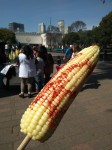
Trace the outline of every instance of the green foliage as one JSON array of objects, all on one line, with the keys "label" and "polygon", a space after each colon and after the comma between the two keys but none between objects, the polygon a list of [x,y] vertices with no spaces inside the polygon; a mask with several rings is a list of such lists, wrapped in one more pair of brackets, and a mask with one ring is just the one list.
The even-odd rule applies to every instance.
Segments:
[{"label": "green foliage", "polygon": [[[108,45],[112,45],[112,12],[110,12],[110,13],[103,17],[98,27],[93,27],[93,29],[91,30],[86,31],[84,30],[79,30],[78,26],[77,29],[77,35],[76,32],[67,34],[66,35],[63,39],[63,43],[64,43],[68,44],[67,43],[71,44],[75,43],[80,44],[85,46],[90,45],[94,43],[98,44],[104,47],[107,47]],[[76,25],[74,22],[71,26],[74,32],[75,29],[76,31]]]},{"label": "green foliage", "polygon": [[112,12],[111,12],[104,17],[102,19],[99,25],[99,27],[101,39],[100,43],[104,44],[103,43],[105,44],[103,45],[112,44]]},{"label": "green foliage", "polygon": [[75,21],[75,22],[71,24],[70,29],[71,32],[77,32],[81,30],[84,31],[86,28],[86,24],[82,21]]},{"label": "green foliage", "polygon": [[79,39],[79,44],[84,45],[89,45],[87,44],[91,43],[91,33],[92,35],[91,31],[79,31],[78,33],[80,40]]},{"label": "green foliage", "polygon": [[86,37],[84,30],[85,32],[86,26],[86,24],[82,21],[75,21],[77,22],[73,22],[69,27],[70,31],[71,32],[67,34],[63,37],[63,41],[62,39],[64,45],[67,44],[71,44],[78,43],[76,44],[83,43],[84,43],[85,39],[85,35]]},{"label": "green foliage", "polygon": [[75,32],[70,33],[66,34],[63,38],[63,42],[64,46],[66,44],[70,44],[68,45],[75,43],[77,43],[79,40],[79,35]]},{"label": "green foliage", "polygon": [[4,42],[5,43],[13,44],[16,43],[15,33],[13,31],[6,29],[0,29],[0,41]]}]

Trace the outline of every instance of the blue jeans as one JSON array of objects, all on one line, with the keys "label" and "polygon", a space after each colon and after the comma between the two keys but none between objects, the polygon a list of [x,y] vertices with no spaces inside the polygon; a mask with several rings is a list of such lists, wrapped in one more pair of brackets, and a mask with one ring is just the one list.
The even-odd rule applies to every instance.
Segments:
[{"label": "blue jeans", "polygon": [[44,74],[39,74],[35,76],[35,85],[36,91],[40,92],[40,91],[44,86]]}]

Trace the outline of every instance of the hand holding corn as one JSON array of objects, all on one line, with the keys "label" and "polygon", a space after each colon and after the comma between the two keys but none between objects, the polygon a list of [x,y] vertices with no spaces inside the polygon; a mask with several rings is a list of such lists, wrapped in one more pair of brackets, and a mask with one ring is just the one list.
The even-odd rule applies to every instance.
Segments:
[{"label": "hand holding corn", "polygon": [[[98,60],[99,54],[100,51],[98,46],[94,45],[87,48],[84,48],[83,50],[76,54],[76,56],[68,61],[52,78],[34,99],[25,112],[22,117],[20,125],[21,129],[21,132],[27,134],[26,140],[28,140],[31,138],[34,140],[39,140],[41,141],[47,133],[48,132],[59,113],[64,107],[66,103],[70,100],[70,97],[74,92],[76,97],[77,93],[78,95],[79,90],[85,82],[87,78],[93,70]],[[19,150],[25,147],[25,143],[24,146],[21,146],[17,149]],[[26,143],[26,142],[27,141],[23,142]]]}]

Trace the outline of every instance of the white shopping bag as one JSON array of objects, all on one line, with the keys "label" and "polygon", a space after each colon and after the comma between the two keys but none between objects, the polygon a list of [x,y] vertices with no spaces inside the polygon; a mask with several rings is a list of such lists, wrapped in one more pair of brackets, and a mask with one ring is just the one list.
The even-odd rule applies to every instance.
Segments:
[{"label": "white shopping bag", "polygon": [[2,74],[6,75],[8,71],[12,65],[8,65],[4,67],[1,71]]}]

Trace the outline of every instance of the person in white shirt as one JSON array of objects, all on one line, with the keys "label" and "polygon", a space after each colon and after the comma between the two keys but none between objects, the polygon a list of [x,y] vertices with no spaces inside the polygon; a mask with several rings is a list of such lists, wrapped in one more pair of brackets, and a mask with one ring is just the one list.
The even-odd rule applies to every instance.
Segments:
[{"label": "person in white shirt", "polygon": [[74,58],[77,53],[77,45],[73,45],[73,51],[71,57],[72,58]]},{"label": "person in white shirt", "polygon": [[21,84],[20,89],[21,87],[21,93],[18,95],[23,98],[24,98],[25,86],[27,82],[28,88],[28,95],[29,99],[32,95],[31,96],[32,88],[33,80],[36,75],[36,68],[35,61],[36,63],[35,58],[33,54],[33,51],[29,45],[25,45],[22,49],[21,51],[23,51],[19,54],[18,58],[19,66],[19,76],[21,79]]}]

